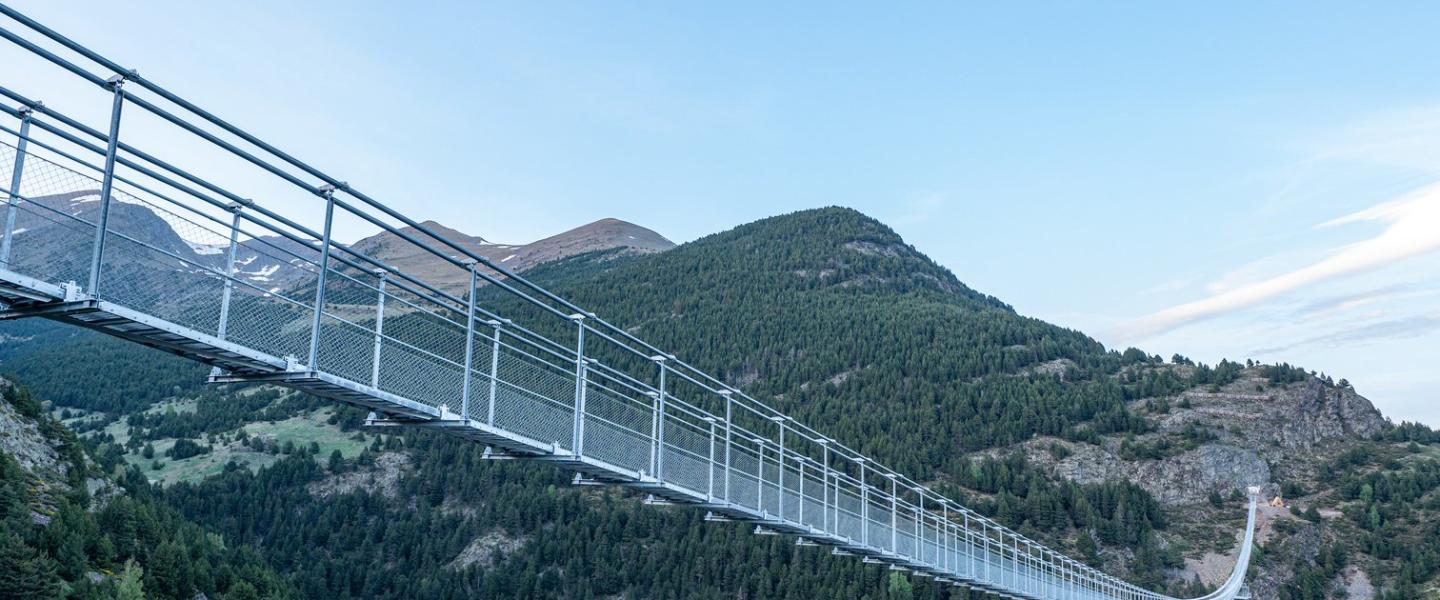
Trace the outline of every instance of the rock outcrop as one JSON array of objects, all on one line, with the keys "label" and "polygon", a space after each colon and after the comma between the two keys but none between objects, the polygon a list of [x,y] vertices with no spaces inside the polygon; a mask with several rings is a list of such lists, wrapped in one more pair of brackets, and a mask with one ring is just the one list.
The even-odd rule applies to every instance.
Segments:
[{"label": "rock outcrop", "polygon": [[1130,461],[1121,459],[1113,448],[1101,447],[1085,444],[1069,444],[1072,454],[1063,460],[1044,460],[1049,455],[1037,452],[1031,454],[1037,462],[1051,462],[1054,474],[1083,484],[1125,480],[1136,483],[1165,505],[1177,505],[1204,501],[1212,491],[1226,494],[1252,486],[1267,486],[1271,479],[1270,466],[1253,450],[1217,443],[1207,444],[1175,456],[1159,460]]},{"label": "rock outcrop", "polygon": [[[1370,402],[1350,388],[1328,384],[1313,376],[1289,385],[1272,385],[1255,369],[1249,369],[1237,380],[1220,388],[1192,388],[1170,398],[1150,398],[1133,401],[1131,408],[1151,422],[1155,431],[1129,439],[1107,438],[1099,445],[1035,439],[1025,445],[1031,460],[1048,466],[1055,475],[1082,483],[1096,483],[1124,479],[1140,485],[1166,505],[1181,505],[1205,501],[1213,491],[1223,494],[1259,485],[1267,496],[1278,495],[1277,476],[1290,481],[1307,474],[1324,459],[1357,442],[1368,440],[1388,424]],[[1163,457],[1126,458],[1124,444],[1164,447]],[[1061,460],[1046,451],[1052,443],[1064,444],[1069,451]],[[1283,473],[1272,473],[1272,465],[1283,469]]]}]

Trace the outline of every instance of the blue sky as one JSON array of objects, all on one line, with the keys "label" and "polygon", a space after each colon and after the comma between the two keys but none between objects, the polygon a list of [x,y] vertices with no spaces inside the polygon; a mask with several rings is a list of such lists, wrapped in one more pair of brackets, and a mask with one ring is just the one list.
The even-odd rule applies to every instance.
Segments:
[{"label": "blue sky", "polygon": [[[1349,379],[1392,418],[1440,421],[1440,186],[1440,48],[1433,30],[1440,8],[1430,3],[1127,3],[870,5],[745,3],[564,3],[176,2],[123,3],[14,0],[11,4],[408,212],[501,242],[525,242],[601,217],[626,218],[682,242],[769,215],[825,205],[847,205],[882,219],[973,287],[1011,302],[1020,312],[1086,331],[1112,346],[1196,357],[1287,361]],[[73,112],[104,115],[104,97],[72,94],[5,48],[0,52],[2,82]]]}]

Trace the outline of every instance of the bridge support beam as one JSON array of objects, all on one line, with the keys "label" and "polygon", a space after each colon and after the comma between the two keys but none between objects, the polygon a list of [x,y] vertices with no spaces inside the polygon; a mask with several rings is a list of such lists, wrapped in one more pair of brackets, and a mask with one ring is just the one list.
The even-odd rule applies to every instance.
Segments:
[{"label": "bridge support beam", "polygon": [[12,238],[16,220],[26,153],[28,144],[31,121],[32,109],[28,108],[21,109],[21,120],[18,139],[16,145],[16,155],[13,165],[11,182],[7,195],[7,205],[3,233],[3,239],[0,239],[0,269],[8,269],[12,245]]},{"label": "bridge support beam", "polygon": [[318,268],[311,333],[308,353],[307,366],[314,371],[319,369],[318,360],[323,313],[326,297],[330,257],[332,245],[332,233],[334,217],[335,202],[333,186],[326,186],[321,189],[326,204],[321,245],[321,252]]},{"label": "bridge support beam", "polygon": [[502,347],[501,342],[501,328],[504,321],[498,320],[491,320],[487,322],[493,329],[491,361],[489,375],[490,379],[489,384],[486,418],[485,423],[492,426],[495,424],[496,408],[499,378],[499,360]]},{"label": "bridge support beam", "polygon": [[474,349],[477,282],[477,261],[472,260],[468,262],[469,279],[467,293],[466,323],[463,365],[462,369],[461,418],[468,421],[471,417],[470,406],[472,376],[474,369],[473,361]]},{"label": "bridge support beam", "polygon": [[377,289],[376,310],[374,320],[374,330],[370,384],[372,388],[380,389],[381,361],[384,334],[384,324],[388,277],[388,272],[384,269],[375,269],[373,273],[377,279]]},{"label": "bridge support beam", "polygon": [[125,76],[117,75],[109,80],[108,84],[111,88],[113,96],[111,118],[101,185],[99,214],[95,224],[96,230],[89,273],[89,280],[85,291],[95,298],[99,298],[102,262],[110,209],[112,201],[113,184],[121,116],[125,98],[123,88]]},{"label": "bridge support beam", "polygon": [[650,449],[650,464],[651,474],[658,480],[662,482],[665,478],[665,419],[667,404],[667,380],[668,368],[667,361],[668,357],[663,355],[651,356],[652,361],[656,363],[658,370],[658,382],[656,390],[651,393],[652,403],[652,441]]},{"label": "bridge support beam", "polygon": [[229,207],[232,212],[232,218],[228,245],[225,257],[225,265],[223,270],[224,278],[217,328],[217,338],[224,340],[227,334],[230,308],[233,293],[235,264],[237,251],[242,205],[238,203],[232,203]]},{"label": "bridge support beam", "polygon": [[785,509],[786,491],[785,486],[786,456],[785,439],[786,429],[784,416],[775,416],[770,418],[778,424],[778,435],[777,474],[777,512],[782,520],[785,519]]},{"label": "bridge support beam", "polygon": [[724,471],[724,496],[727,501],[732,502],[736,500],[732,491],[732,470],[731,455],[733,424],[733,405],[732,390],[723,389],[718,393],[723,397],[725,408],[725,422]]},{"label": "bridge support beam", "polygon": [[575,366],[575,381],[574,412],[572,430],[571,454],[576,457],[583,456],[585,426],[586,399],[587,389],[587,369],[585,353],[585,340],[586,326],[584,322],[585,315],[575,314],[569,317],[577,326],[577,338]]}]

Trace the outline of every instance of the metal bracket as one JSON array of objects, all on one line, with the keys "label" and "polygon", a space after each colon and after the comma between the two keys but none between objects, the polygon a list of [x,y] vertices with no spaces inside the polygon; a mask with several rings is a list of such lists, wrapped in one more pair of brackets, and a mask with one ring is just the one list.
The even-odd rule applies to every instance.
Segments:
[{"label": "metal bracket", "polygon": [[484,460],[513,460],[518,458],[517,456],[506,451],[496,449],[492,446],[487,446],[483,452],[481,458]]},{"label": "metal bracket", "polygon": [[139,79],[140,77],[138,70],[132,69],[125,72],[115,74],[105,80],[107,85],[112,89],[119,89],[125,82]]},{"label": "metal bracket", "polygon": [[75,281],[70,281],[61,285],[63,296],[62,300],[66,302],[75,302],[80,301],[86,297],[81,287]]}]

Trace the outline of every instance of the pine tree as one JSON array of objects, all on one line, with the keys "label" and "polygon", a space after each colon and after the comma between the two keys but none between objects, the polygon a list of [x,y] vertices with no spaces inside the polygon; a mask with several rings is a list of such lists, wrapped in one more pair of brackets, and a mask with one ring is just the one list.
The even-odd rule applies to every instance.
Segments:
[{"label": "pine tree", "polygon": [[122,572],[116,582],[115,591],[115,600],[145,600],[146,596],[143,586],[143,571],[132,557],[126,561]]},{"label": "pine tree", "polygon": [[21,598],[41,600],[60,597],[61,589],[61,581],[56,571],[56,566],[49,558],[39,554],[21,539],[8,531],[0,529],[0,598]]}]

